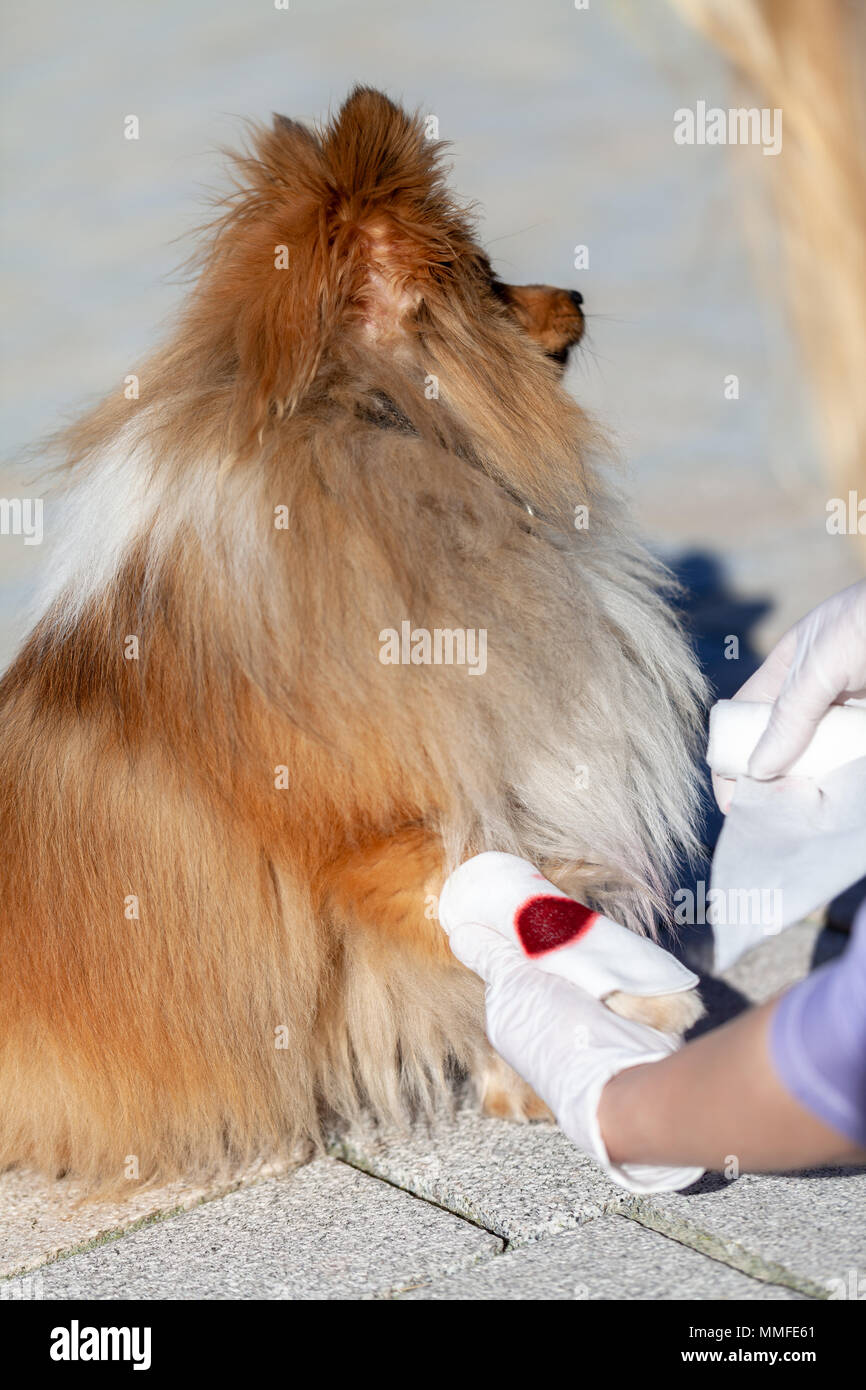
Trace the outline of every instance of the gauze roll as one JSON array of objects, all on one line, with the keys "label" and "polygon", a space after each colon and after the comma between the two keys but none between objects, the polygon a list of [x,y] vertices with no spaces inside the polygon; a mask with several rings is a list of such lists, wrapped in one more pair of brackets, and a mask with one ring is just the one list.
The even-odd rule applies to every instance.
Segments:
[{"label": "gauze roll", "polygon": [[[710,710],[709,737],[706,759],[713,772],[723,777],[736,778],[747,774],[750,757],[768,724],[773,706],[769,701],[720,700]],[[852,705],[833,705],[820,722],[807,748],[788,771],[787,776],[816,778],[858,758],[866,756],[866,707]]]},{"label": "gauze roll", "polygon": [[745,775],[749,758],[769,719],[771,704],[721,700],[711,712],[707,760],[714,772],[736,779],[733,797],[714,854],[708,903],[715,944],[715,970],[727,970],[745,952],[822,905],[866,873],[866,708],[851,705],[831,706],[805,751],[786,776],[762,782]]},{"label": "gauze roll", "polygon": [[518,946],[525,957],[543,971],[564,978],[600,1000],[617,990],[647,998],[696,988],[699,979],[669,953],[651,941],[580,904],[549,882],[533,865],[513,855],[489,851],[464,862],[447,880],[439,900],[439,921],[448,934],[466,921],[491,928]]}]

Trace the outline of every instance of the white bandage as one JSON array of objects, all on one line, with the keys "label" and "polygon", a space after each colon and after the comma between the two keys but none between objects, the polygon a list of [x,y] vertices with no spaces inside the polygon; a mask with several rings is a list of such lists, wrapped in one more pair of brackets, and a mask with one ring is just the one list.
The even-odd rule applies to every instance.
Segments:
[{"label": "white bandage", "polygon": [[[706,759],[712,770],[720,776],[730,778],[746,775],[750,757],[767,726],[773,706],[768,701],[720,700],[710,711],[709,738]],[[816,778],[866,754],[866,707],[852,705],[833,705],[822,718],[807,748],[788,771],[787,776]]]},{"label": "white bandage", "polygon": [[440,896],[438,919],[447,933],[467,922],[489,927],[519,946],[525,957],[543,971],[560,976],[600,999],[618,991],[649,998],[696,988],[699,978],[660,946],[580,904],[545,879],[531,863],[509,854],[488,851],[465,862],[448,878]]}]

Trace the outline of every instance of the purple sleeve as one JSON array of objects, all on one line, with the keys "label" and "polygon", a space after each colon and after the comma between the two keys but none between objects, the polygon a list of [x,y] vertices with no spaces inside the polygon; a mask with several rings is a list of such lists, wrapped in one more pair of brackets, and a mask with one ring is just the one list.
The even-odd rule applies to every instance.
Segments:
[{"label": "purple sleeve", "polygon": [[776,1071],[788,1091],[810,1112],[858,1145],[866,1147],[866,903],[858,912],[849,946],[841,957],[816,971],[782,997],[773,1016],[770,1035],[770,1052]]}]

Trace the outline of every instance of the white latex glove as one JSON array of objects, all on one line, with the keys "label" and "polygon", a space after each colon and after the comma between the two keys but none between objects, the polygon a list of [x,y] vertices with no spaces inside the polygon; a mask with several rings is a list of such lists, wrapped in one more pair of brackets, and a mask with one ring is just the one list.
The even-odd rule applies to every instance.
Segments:
[{"label": "white latex glove", "polygon": [[[866,698],[866,581],[860,581],[822,603],[791,628],[734,698],[775,703],[768,726],[751,755],[747,775],[762,781],[784,774],[807,747],[820,720],[833,703],[856,703]],[[726,812],[732,795],[733,781],[714,776],[714,788],[719,807]]]},{"label": "white latex glove", "polygon": [[678,1048],[675,1040],[646,1026],[617,1016],[593,996],[558,976],[545,973],[525,958],[517,946],[489,927],[463,921],[451,927],[449,939],[453,954],[486,981],[486,1020],[488,1037],[496,1051],[527,1081],[552,1110],[565,1134],[604,1168],[614,1182],[632,1192],[678,1191],[699,1179],[703,1168],[668,1168],[639,1165],[616,1166],[610,1161],[599,1127],[597,1114],[603,1087],[618,1072],[643,1063],[662,1060]]}]

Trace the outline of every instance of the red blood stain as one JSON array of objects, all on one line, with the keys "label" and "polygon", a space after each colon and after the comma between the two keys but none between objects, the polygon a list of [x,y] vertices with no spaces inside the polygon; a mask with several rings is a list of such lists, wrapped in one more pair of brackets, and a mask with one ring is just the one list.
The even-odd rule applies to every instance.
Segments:
[{"label": "red blood stain", "polygon": [[527,955],[536,956],[557,949],[579,938],[591,928],[598,915],[587,907],[569,898],[562,898],[549,895],[540,895],[529,900],[516,912],[515,923],[518,937]]}]

